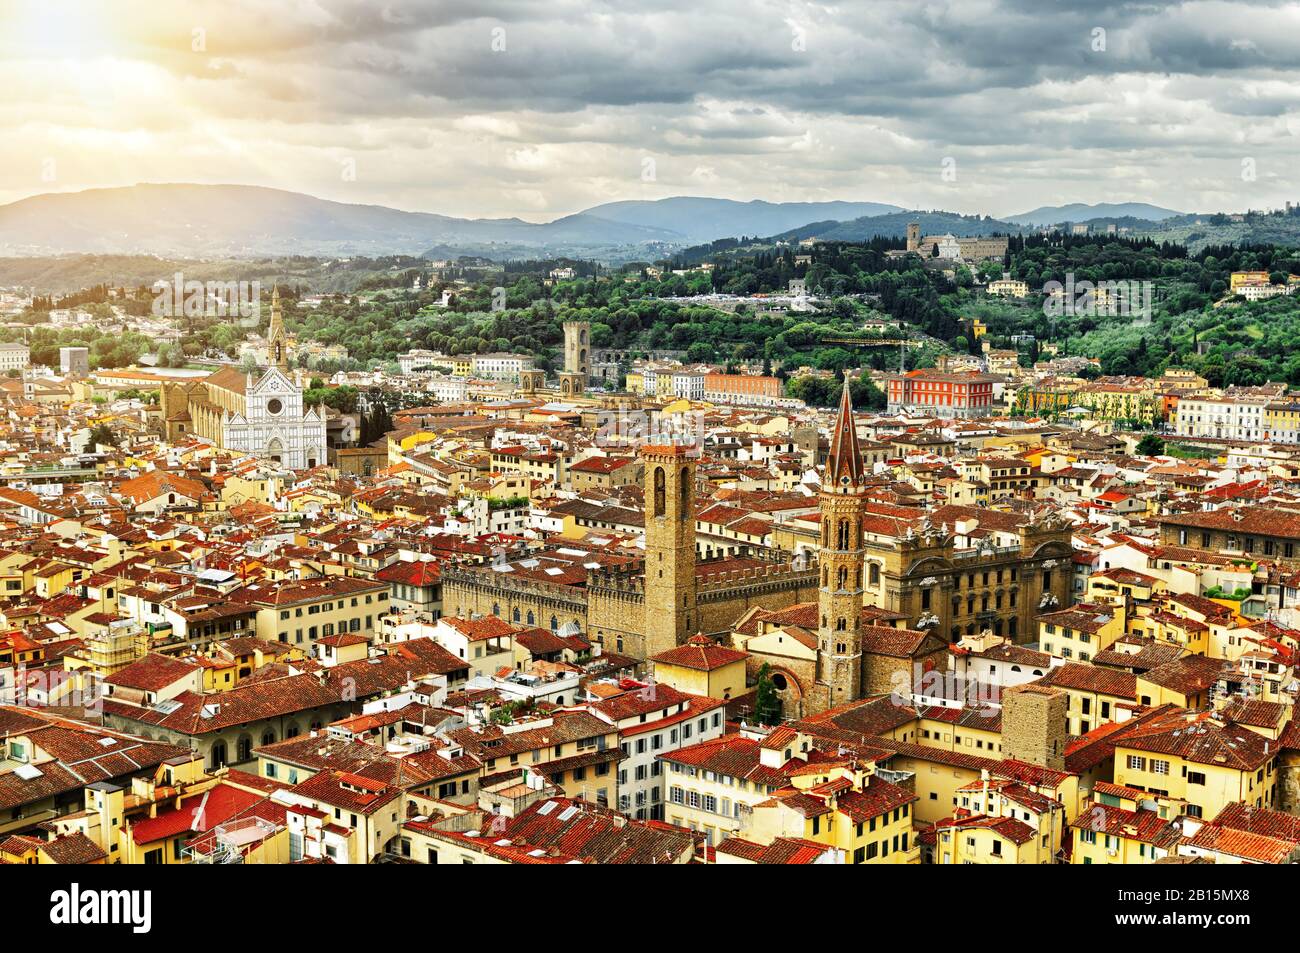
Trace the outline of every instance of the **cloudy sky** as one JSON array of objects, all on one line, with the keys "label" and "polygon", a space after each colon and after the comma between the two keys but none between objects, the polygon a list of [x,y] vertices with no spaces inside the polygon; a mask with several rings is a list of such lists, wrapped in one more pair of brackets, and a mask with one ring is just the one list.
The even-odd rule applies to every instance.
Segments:
[{"label": "cloudy sky", "polygon": [[689,195],[778,200],[855,199],[998,215],[1073,201],[1147,201],[1183,210],[1236,210],[1300,199],[1300,4],[1257,0],[1117,3],[1094,0],[855,0],[827,4],[787,0],[438,0],[0,0],[0,203],[41,192],[152,182],[232,182],[282,187],[334,199],[474,217],[516,216],[541,221],[609,200]]}]

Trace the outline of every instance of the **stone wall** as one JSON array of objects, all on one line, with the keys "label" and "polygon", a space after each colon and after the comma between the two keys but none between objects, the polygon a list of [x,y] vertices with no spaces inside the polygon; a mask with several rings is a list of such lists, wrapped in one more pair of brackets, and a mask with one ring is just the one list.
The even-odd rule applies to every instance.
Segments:
[{"label": "stone wall", "polygon": [[1005,689],[1002,696],[1002,747],[1006,759],[1018,760],[1055,770],[1064,770],[1065,757],[1068,693],[1058,688],[1028,684]]}]

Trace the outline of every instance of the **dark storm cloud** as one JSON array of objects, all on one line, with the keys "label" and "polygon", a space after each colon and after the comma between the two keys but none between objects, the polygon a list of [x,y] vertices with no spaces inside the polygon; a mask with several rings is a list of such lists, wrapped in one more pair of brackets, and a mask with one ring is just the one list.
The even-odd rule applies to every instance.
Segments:
[{"label": "dark storm cloud", "polygon": [[[188,178],[196,166],[230,178],[256,160],[251,177],[285,183],[293,174],[336,195],[337,162],[350,154],[369,158],[352,189],[361,198],[460,213],[521,214],[571,211],[605,199],[692,192],[747,198],[861,198],[1005,213],[1052,201],[1142,199],[1183,207],[1240,206],[1290,196],[1300,123],[1300,6],[1261,0],[1098,2],[1051,0],[658,0],[476,0],[469,2],[186,0],[165,4],[120,0],[114,58],[154,70],[116,115],[86,111],[83,139],[103,129],[153,130],[159,141],[138,147],[159,170],[153,177]],[[75,130],[75,97],[49,92],[50,76],[38,77],[35,95],[0,103],[0,122],[10,132],[40,123]],[[1243,157],[1257,161],[1268,196],[1236,174]],[[30,147],[36,156],[67,147],[54,135]],[[937,176],[944,158],[957,161],[956,183]],[[639,175],[645,157],[659,159],[653,183]],[[168,175],[168,153],[195,157]],[[196,29],[206,38],[203,52],[191,49]]]}]

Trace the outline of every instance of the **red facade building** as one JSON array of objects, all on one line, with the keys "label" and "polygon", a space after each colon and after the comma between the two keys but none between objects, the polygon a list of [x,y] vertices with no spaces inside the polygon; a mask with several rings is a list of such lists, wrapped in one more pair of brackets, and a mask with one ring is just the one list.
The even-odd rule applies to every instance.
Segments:
[{"label": "red facade building", "polygon": [[911,410],[942,417],[968,417],[985,416],[992,413],[996,376],[976,372],[962,373],[944,373],[932,370],[919,369],[906,374],[890,378],[887,387],[888,411],[892,413]]}]

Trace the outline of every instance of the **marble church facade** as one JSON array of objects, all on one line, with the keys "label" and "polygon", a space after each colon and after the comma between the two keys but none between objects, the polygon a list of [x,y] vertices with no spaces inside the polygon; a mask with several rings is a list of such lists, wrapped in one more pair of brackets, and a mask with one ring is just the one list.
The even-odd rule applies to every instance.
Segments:
[{"label": "marble church facade", "polygon": [[289,373],[278,290],[273,291],[271,323],[267,334],[271,365],[248,374],[228,366],[199,381],[167,385],[162,392],[162,408],[168,440],[176,441],[193,434],[226,449],[248,453],[294,470],[309,469],[326,463],[326,415],[323,407],[304,407],[302,388]]}]

